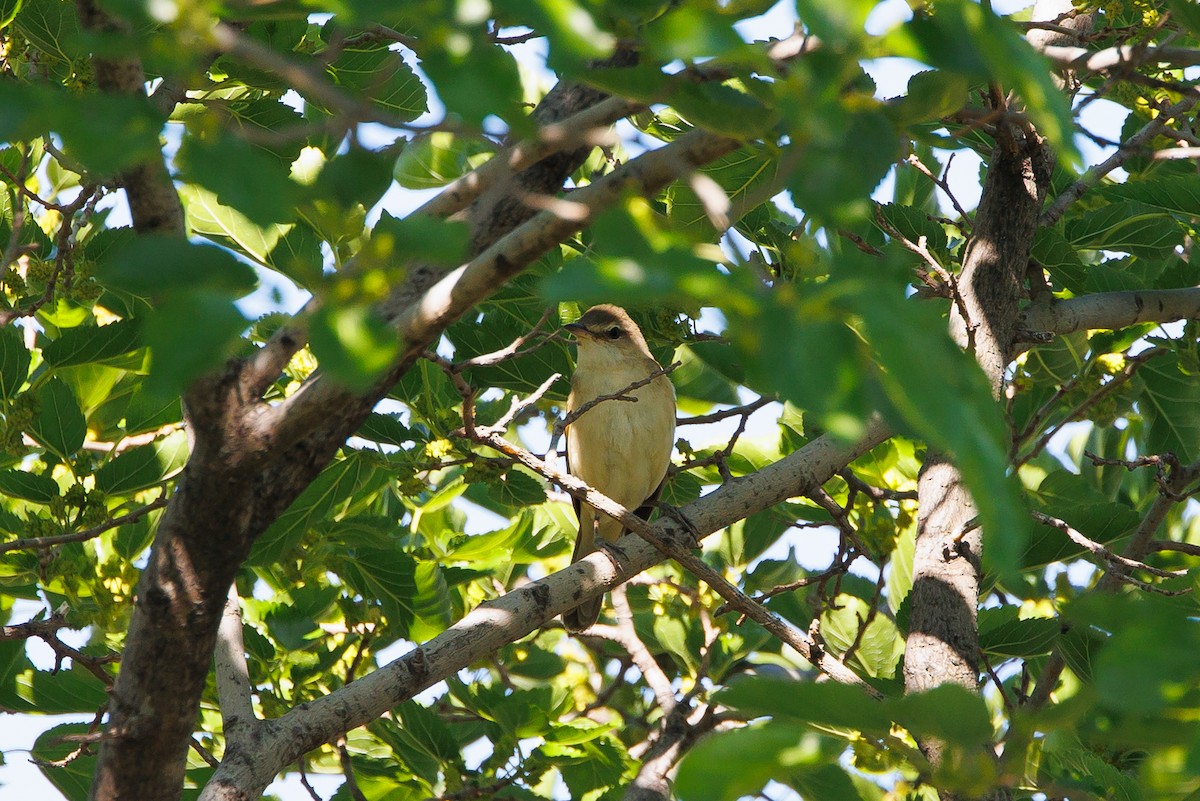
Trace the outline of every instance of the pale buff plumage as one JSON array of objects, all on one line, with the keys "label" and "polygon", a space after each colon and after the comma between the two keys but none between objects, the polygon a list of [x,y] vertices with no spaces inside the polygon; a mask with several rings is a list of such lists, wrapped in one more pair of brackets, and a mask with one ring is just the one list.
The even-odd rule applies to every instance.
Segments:
[{"label": "pale buff plumage", "polygon": [[[567,452],[570,472],[626,508],[634,511],[655,500],[664,480],[673,448],[676,407],[673,386],[664,374],[647,384],[627,393],[638,401],[609,400],[592,407],[567,428]],[[578,356],[567,408],[572,412],[599,396],[617,393],[660,369],[636,323],[621,308],[605,304],[591,308],[577,322],[567,327],[578,340]],[[576,501],[579,528],[573,561],[577,561],[595,550],[593,529],[607,542],[615,542],[625,531],[620,523]],[[564,624],[573,631],[585,629],[597,620],[603,600],[600,596],[563,615]],[[648,518],[649,506],[637,513]]]}]

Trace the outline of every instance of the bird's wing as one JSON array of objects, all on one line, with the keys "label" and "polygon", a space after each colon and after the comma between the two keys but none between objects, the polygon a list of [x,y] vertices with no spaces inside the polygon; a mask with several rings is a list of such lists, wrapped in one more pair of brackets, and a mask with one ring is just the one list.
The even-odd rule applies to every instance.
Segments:
[{"label": "bird's wing", "polygon": [[[564,437],[565,449],[565,457],[567,472],[571,475],[575,475],[571,466],[571,455],[569,441],[569,437]],[[578,498],[572,495],[571,497],[574,510],[576,514],[577,520],[580,520],[582,503]]]},{"label": "bird's wing", "polygon": [[667,477],[665,474],[663,479],[651,494],[633,513],[637,516],[644,520],[648,520],[651,514],[655,508],[658,500],[667,482]]}]

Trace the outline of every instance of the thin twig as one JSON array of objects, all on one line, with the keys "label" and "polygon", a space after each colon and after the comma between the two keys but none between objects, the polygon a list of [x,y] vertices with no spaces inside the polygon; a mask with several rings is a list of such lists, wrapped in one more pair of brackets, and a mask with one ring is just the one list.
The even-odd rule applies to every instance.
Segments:
[{"label": "thin twig", "polygon": [[67,534],[28,538],[23,538],[0,544],[0,553],[16,550],[45,548],[68,543],[85,541],[96,537],[111,529],[136,521],[150,512],[165,507],[170,499],[161,497],[146,505],[127,514],[83,531]]}]

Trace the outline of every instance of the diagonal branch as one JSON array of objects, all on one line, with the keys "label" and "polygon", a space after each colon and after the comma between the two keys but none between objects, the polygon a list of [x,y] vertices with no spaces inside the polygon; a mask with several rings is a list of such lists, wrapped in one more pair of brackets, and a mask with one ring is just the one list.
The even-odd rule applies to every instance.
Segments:
[{"label": "diagonal branch", "polygon": [[[236,759],[226,758],[200,797],[204,801],[256,797],[278,772],[311,749],[373,719],[405,699],[538,628],[587,597],[597,595],[664,560],[657,548],[634,534],[618,540],[611,552],[619,555],[619,564],[600,551],[558,572],[477,607],[443,633],[382,668],[330,694],[267,723],[253,753],[239,753]],[[828,436],[816,439],[794,453],[757,472],[724,484],[721,488],[679,510],[703,537],[744,517],[819,486],[841,469],[891,435],[886,426],[874,421],[861,441],[847,446]],[[654,539],[685,549],[693,546],[696,535],[669,515],[650,526]],[[600,502],[597,493],[589,493],[589,499]]]}]

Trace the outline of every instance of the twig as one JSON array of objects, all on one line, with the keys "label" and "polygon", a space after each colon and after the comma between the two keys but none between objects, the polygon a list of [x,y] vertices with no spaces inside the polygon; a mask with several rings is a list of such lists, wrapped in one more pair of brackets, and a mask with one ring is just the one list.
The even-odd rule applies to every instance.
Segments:
[{"label": "twig", "polygon": [[769,397],[762,397],[748,404],[704,415],[677,418],[675,425],[679,426],[709,424],[740,415],[747,416],[777,400]]},{"label": "twig", "polygon": [[169,498],[161,497],[146,505],[127,514],[83,531],[67,534],[28,538],[23,538],[0,544],[0,553],[16,550],[36,548],[45,548],[63,544],[84,541],[94,538],[111,529],[136,521],[150,512],[165,507]]},{"label": "twig", "polygon": [[69,626],[64,608],[55,611],[47,620],[31,620],[24,623],[12,625],[4,625],[0,634],[0,641],[13,639],[17,640],[35,637],[51,648],[55,655],[54,673],[61,669],[62,661],[68,658],[91,673],[101,681],[106,689],[111,689],[114,680],[112,676],[103,669],[104,665],[119,662],[119,656],[114,654],[98,657],[89,656],[61,641],[57,635],[58,631]]},{"label": "twig", "polygon": [[1157,551],[1172,551],[1182,553],[1187,555],[1200,557],[1200,546],[1192,543],[1181,542],[1170,540],[1154,540],[1151,544],[1152,550]]},{"label": "twig", "polygon": [[625,528],[633,531],[707,583],[733,607],[757,622],[808,660],[816,667],[838,681],[863,686],[873,693],[878,693],[852,671],[831,657],[805,637],[729,582],[688,551],[662,541],[655,537],[648,523],[575,477],[557,471],[540,459],[497,434],[468,430],[469,437],[514,459],[599,511],[621,522]]},{"label": "twig", "polygon": [[1165,570],[1153,567],[1143,562],[1113,553],[1100,543],[1093,540],[1072,527],[1064,521],[1037,511],[1032,511],[1031,514],[1035,521],[1047,526],[1057,529],[1063,533],[1073,542],[1099,558],[1109,563],[1123,573],[1126,570],[1142,570],[1161,578],[1172,578],[1186,575],[1187,570]]},{"label": "twig", "polygon": [[597,624],[588,629],[587,636],[593,636],[613,642],[619,645],[627,652],[653,692],[660,708],[665,716],[673,712],[677,704],[675,693],[670,680],[637,634],[633,624],[633,616],[623,585],[613,589],[611,594],[618,622],[616,625]]},{"label": "twig", "polygon": [[1166,129],[1169,122],[1186,113],[1200,101],[1200,97],[1191,96],[1159,111],[1158,115],[1128,139],[1106,160],[1090,168],[1073,184],[1057,196],[1040,217],[1039,224],[1043,227],[1052,227],[1072,204],[1109,174],[1142,150],[1143,146]]},{"label": "twig", "polygon": [[[1061,429],[1063,425],[1080,418],[1093,406],[1128,381],[1143,363],[1168,351],[1164,348],[1152,348],[1135,355],[1127,357],[1127,365],[1109,381],[1090,394],[1066,414],[1063,420],[1043,433],[1025,454],[1014,461],[1014,465],[1018,467],[1027,463],[1038,455]],[[1053,403],[1068,393],[1079,381],[1082,376],[1078,375],[1057,391],[1047,404]],[[1035,414],[1032,426],[1039,415]]]},{"label": "twig", "polygon": [[950,188],[948,181],[948,176],[955,154],[951,154],[941,176],[937,176],[924,164],[916,153],[910,153],[906,161],[933,182],[936,187],[942,190],[960,216],[960,222],[955,223],[968,235],[971,227],[971,219]]}]

